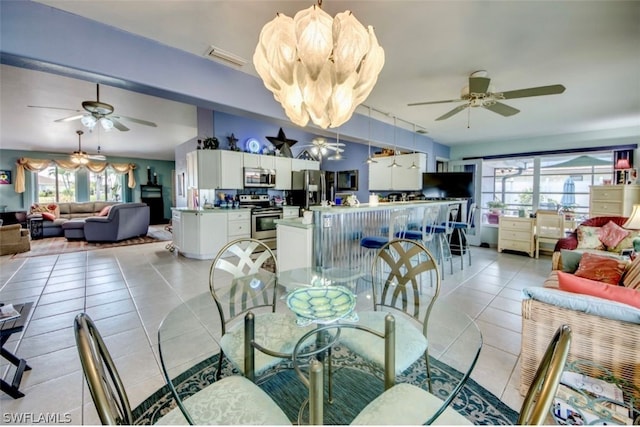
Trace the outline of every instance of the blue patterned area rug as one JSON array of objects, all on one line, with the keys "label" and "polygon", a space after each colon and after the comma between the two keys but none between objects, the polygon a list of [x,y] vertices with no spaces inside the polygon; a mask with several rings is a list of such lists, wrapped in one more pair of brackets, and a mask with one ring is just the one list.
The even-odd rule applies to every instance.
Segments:
[{"label": "blue patterned area rug", "polygon": [[[334,385],[333,389],[334,400],[332,404],[325,403],[324,418],[325,424],[348,424],[366,405],[383,391],[383,382],[362,358],[343,347],[335,347],[333,355],[335,369],[333,373]],[[497,397],[469,378],[450,406],[478,425],[513,425],[517,422],[518,413],[506,405]],[[279,404],[292,422],[297,423],[298,415],[303,402],[309,393],[290,367],[280,366],[261,376],[259,385]],[[180,375],[174,380],[179,394],[185,397],[196,393],[214,381],[217,364],[217,355],[200,363]],[[136,425],[154,424],[161,416],[176,405],[168,386],[164,386],[133,410]],[[432,358],[431,365],[433,393],[443,399],[447,397],[451,388],[450,384],[463,375],[449,366]],[[424,359],[422,358],[396,379],[397,383],[406,382],[427,388]],[[223,363],[223,376],[240,374],[228,364]]]}]

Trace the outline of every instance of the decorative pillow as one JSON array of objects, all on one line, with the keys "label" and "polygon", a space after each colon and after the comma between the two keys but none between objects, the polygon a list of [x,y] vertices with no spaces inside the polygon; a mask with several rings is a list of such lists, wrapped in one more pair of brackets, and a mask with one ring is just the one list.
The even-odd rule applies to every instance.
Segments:
[{"label": "decorative pillow", "polygon": [[48,211],[47,207],[39,205],[40,204],[33,204],[30,209],[30,213],[39,213],[48,212]]},{"label": "decorative pillow", "polygon": [[624,273],[628,263],[626,260],[622,260],[590,253],[584,253],[580,261],[578,268],[575,272],[575,276],[581,277],[607,283],[613,285],[618,285]]},{"label": "decorative pillow", "polygon": [[622,279],[622,285],[629,288],[640,290],[640,256],[636,256],[636,258],[631,262],[626,271]]},{"label": "decorative pillow", "polygon": [[574,273],[578,268],[583,252],[564,249],[561,249],[561,253],[562,271],[569,273]]},{"label": "decorative pillow", "polygon": [[111,205],[107,206],[106,206],[100,211],[99,216],[108,216],[112,207]]},{"label": "decorative pillow", "polygon": [[54,215],[56,219],[59,218],[60,218],[60,210],[58,205],[54,203],[50,203],[52,204],[47,205],[47,210]]},{"label": "decorative pillow", "polygon": [[640,231],[636,230],[626,230],[630,232],[625,238],[614,247],[607,247],[607,251],[619,253],[624,249],[628,249],[633,248],[633,240],[638,237],[640,237]]},{"label": "decorative pillow", "polygon": [[609,300],[624,303],[640,309],[640,291],[620,286],[616,286],[593,280],[583,278],[559,271],[558,276],[560,289],[565,291],[598,297]]},{"label": "decorative pillow", "polygon": [[582,225],[577,228],[578,247],[576,248],[581,249],[593,249],[604,250],[604,244],[600,241],[599,236],[601,227],[597,227],[583,226]]},{"label": "decorative pillow", "polygon": [[599,236],[600,241],[607,247],[615,247],[626,237],[631,233],[629,231],[624,229],[612,221],[610,221],[602,227]]},{"label": "decorative pillow", "polygon": [[50,221],[54,221],[56,218],[54,214],[50,212],[42,212],[42,215],[43,219]]}]

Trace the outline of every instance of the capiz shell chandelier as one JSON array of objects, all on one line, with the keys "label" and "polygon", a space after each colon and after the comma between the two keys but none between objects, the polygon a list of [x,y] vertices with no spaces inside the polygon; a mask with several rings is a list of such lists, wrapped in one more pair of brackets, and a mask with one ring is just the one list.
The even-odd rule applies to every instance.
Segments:
[{"label": "capiz shell chandelier", "polygon": [[293,19],[280,13],[263,27],[253,58],[254,64],[266,87],[274,94],[274,98],[281,104],[290,120],[300,126],[305,126],[309,120],[322,128],[337,127],[349,120],[357,106],[365,100],[373,88],[384,63],[384,50],[379,44],[371,26],[365,28],[350,11],[341,12],[333,18],[321,9],[322,0],[318,4],[298,12]]}]

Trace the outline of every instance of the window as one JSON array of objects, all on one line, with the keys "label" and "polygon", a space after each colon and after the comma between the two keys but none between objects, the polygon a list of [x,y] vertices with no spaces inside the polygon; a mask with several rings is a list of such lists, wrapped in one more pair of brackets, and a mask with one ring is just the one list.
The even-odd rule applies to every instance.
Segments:
[{"label": "window", "polygon": [[482,185],[482,201],[483,223],[497,224],[497,216],[503,213],[507,215],[526,216],[538,209],[562,210],[579,220],[587,217],[589,209],[589,186],[594,185],[601,185],[611,180],[613,170],[612,151],[597,152],[515,158],[506,158],[495,160],[487,160],[483,162]]},{"label": "window", "polygon": [[102,173],[97,173],[89,172],[89,177],[90,201],[114,201],[118,202],[122,200],[122,182],[123,176],[115,173],[112,169],[108,167]]},{"label": "window", "polygon": [[37,184],[38,192],[37,201],[40,203],[63,202],[72,202],[76,200],[76,176],[75,171],[66,171],[55,166],[51,166],[44,170],[40,171],[37,175]]}]

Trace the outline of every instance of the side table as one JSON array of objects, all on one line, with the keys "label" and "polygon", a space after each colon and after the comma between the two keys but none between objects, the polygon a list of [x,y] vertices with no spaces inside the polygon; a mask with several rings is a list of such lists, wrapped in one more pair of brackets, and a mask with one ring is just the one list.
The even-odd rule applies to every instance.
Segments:
[{"label": "side table", "polygon": [[30,235],[32,240],[43,239],[43,217],[33,217],[28,220],[29,229],[30,231]]},{"label": "side table", "polygon": [[22,315],[18,318],[0,322],[0,355],[12,364],[16,366],[16,370],[11,385],[0,378],[0,389],[15,399],[25,396],[19,389],[20,384],[24,370],[31,370],[25,359],[21,359],[16,356],[4,348],[4,345],[13,333],[21,332],[23,329],[31,309],[33,302],[23,304],[14,304],[14,308]]}]

